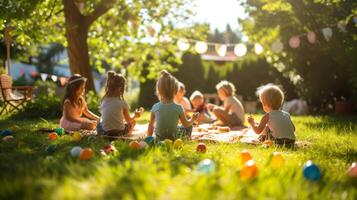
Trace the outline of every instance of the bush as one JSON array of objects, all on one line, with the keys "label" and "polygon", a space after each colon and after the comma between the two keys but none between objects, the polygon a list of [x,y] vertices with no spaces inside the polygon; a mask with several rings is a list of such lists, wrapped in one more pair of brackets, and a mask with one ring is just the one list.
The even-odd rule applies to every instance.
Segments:
[{"label": "bush", "polygon": [[15,113],[15,114],[11,116],[11,118],[18,119],[24,118],[28,119],[29,118],[38,118],[40,117],[48,119],[49,118],[60,118],[61,116],[61,111],[60,107],[61,103],[61,97],[59,97],[55,94],[56,84],[52,82],[48,82],[39,81],[35,82],[36,90],[36,96],[33,100],[32,102],[28,103],[25,107],[23,111]]}]

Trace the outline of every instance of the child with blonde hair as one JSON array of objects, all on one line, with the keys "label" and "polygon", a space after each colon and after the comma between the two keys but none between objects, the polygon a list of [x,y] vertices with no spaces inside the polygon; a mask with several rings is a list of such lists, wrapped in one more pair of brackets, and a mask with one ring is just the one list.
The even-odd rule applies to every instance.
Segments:
[{"label": "child with blonde hair", "polygon": [[259,124],[256,125],[253,117],[251,116],[248,117],[248,121],[254,131],[258,134],[262,134],[260,138],[261,141],[268,139],[274,142],[279,145],[283,145],[289,147],[293,147],[295,143],[296,138],[294,133],[295,129],[294,125],[291,120],[289,113],[281,110],[281,107],[284,101],[284,95],[281,89],[277,86],[269,84],[258,88],[258,92],[260,100],[263,106],[263,109],[266,113],[262,118]]},{"label": "child with blonde hair", "polygon": [[107,74],[107,80],[105,94],[103,98],[101,103],[100,108],[101,115],[100,122],[97,127],[97,133],[102,134],[112,137],[120,136],[128,134],[132,131],[136,123],[135,119],[140,117],[141,111],[136,111],[133,116],[130,116],[128,103],[124,99],[124,93],[125,89],[126,81],[125,77],[120,74],[118,74],[113,71],[109,71]]},{"label": "child with blonde hair", "polygon": [[[148,128],[148,135],[152,136],[154,132],[158,140],[169,139],[183,138],[187,138],[191,136],[192,130],[192,124],[196,121],[198,117],[198,113],[194,113],[191,119],[188,120],[185,115],[182,107],[174,102],[174,97],[178,90],[178,83],[177,79],[165,70],[160,72],[160,76],[156,84],[156,93],[160,102],[154,104],[151,110],[150,120]],[[178,127],[179,119],[183,126]]]},{"label": "child with blonde hair", "polygon": [[185,112],[191,111],[192,108],[191,107],[189,100],[184,96],[186,92],[185,85],[181,82],[178,81],[178,91],[176,95],[175,96],[174,101],[178,104],[182,106]]},{"label": "child with blonde hair", "polygon": [[97,124],[98,116],[94,114],[88,109],[87,105],[83,96],[85,91],[86,78],[85,78],[78,74],[75,74],[69,78],[66,86],[65,93],[62,104],[62,109],[63,113],[60,122],[60,126],[68,131],[76,131],[82,129],[90,130],[94,130]]},{"label": "child with blonde hair", "polygon": [[235,87],[232,83],[225,80],[220,82],[216,85],[216,87],[219,99],[223,101],[224,105],[221,107],[211,104],[209,104],[209,108],[214,110],[213,111],[214,115],[216,116],[217,120],[220,120],[220,124],[219,122],[218,125],[237,126],[243,126],[245,122],[245,118],[244,109],[241,102],[235,97],[235,93],[236,91]]},{"label": "child with blonde hair", "polygon": [[206,123],[210,123],[214,120],[211,116],[209,112],[207,107],[207,103],[205,103],[205,100],[203,94],[199,91],[196,90],[191,94],[190,99],[193,108],[191,109],[195,112],[198,112],[199,114],[198,121],[197,119],[198,124]]}]

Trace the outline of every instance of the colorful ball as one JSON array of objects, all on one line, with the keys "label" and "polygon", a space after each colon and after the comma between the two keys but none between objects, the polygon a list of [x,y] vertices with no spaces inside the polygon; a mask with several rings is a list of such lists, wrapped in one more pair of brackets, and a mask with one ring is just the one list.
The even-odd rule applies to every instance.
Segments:
[{"label": "colorful ball", "polygon": [[53,154],[57,149],[57,145],[53,144],[51,144],[48,146],[47,147],[45,150],[47,154]]},{"label": "colorful ball", "polygon": [[173,145],[175,149],[179,149],[182,148],[183,144],[183,141],[181,139],[177,139],[175,140]]},{"label": "colorful ball", "polygon": [[14,140],[14,137],[12,135],[8,135],[4,137],[1,139],[5,142],[9,142]]},{"label": "colorful ball", "polygon": [[155,137],[151,136],[147,136],[144,140],[147,144],[152,145],[155,143]]},{"label": "colorful ball", "polygon": [[82,150],[82,148],[78,146],[76,146],[72,148],[70,152],[71,156],[74,157],[78,157],[80,154]]},{"label": "colorful ball", "polygon": [[72,137],[74,141],[79,142],[81,139],[81,134],[78,132],[74,132],[72,136]]},{"label": "colorful ball", "polygon": [[214,173],[216,169],[216,165],[215,164],[212,160],[208,159],[206,159],[202,161],[196,166],[196,173],[201,174],[207,174]]},{"label": "colorful ball", "polygon": [[140,145],[138,141],[134,140],[136,141],[132,141],[129,143],[129,147],[132,149],[136,149],[134,150],[140,149]]},{"label": "colorful ball", "polygon": [[200,153],[206,153],[207,149],[206,145],[203,143],[199,143],[196,148],[196,151]]},{"label": "colorful ball", "polygon": [[303,168],[303,174],[306,179],[312,181],[316,181],[320,179],[321,175],[321,173],[319,167],[316,165],[310,160],[308,161],[307,161]]},{"label": "colorful ball", "polygon": [[263,142],[265,146],[266,145],[268,147],[272,146],[273,144],[274,143],[270,140],[266,140]]},{"label": "colorful ball", "polygon": [[61,136],[64,135],[64,131],[65,132],[63,128],[55,128],[55,132],[59,135],[57,136]]},{"label": "colorful ball", "polygon": [[118,150],[115,148],[116,147],[110,144],[108,144],[104,146],[103,149],[103,150],[105,153],[105,154],[109,155],[107,154],[112,154],[116,152]]},{"label": "colorful ball", "polygon": [[160,141],[158,142],[157,142],[156,146],[161,147],[166,147],[166,143],[164,141]]},{"label": "colorful ball", "polygon": [[284,163],[285,161],[281,153],[277,152],[274,152],[272,158],[271,163],[274,168],[280,168],[284,166]]},{"label": "colorful ball", "polygon": [[81,151],[79,156],[80,160],[88,160],[93,156],[93,152],[91,148],[83,148],[85,149],[81,149],[83,150]]},{"label": "colorful ball", "polygon": [[246,150],[243,150],[240,155],[241,160],[241,164],[243,164],[252,159],[252,157],[250,153]]},{"label": "colorful ball", "polygon": [[49,139],[52,140],[52,141],[57,139],[58,137],[58,136],[55,132],[51,132],[48,136]]},{"label": "colorful ball", "polygon": [[173,144],[173,141],[169,139],[165,139],[164,141],[165,145],[169,148],[171,148]]},{"label": "colorful ball", "polygon": [[243,167],[240,172],[240,175],[241,179],[246,180],[252,179],[256,177],[258,173],[258,169],[256,165],[254,160],[250,160],[246,162],[245,163]]},{"label": "colorful ball", "polygon": [[353,178],[357,178],[357,162],[353,162],[349,168],[348,171],[348,175]]},{"label": "colorful ball", "polygon": [[0,132],[0,136],[4,137],[7,136],[13,135],[15,133],[13,131],[6,129]]},{"label": "colorful ball", "polygon": [[140,141],[139,144],[141,149],[145,149],[148,148],[149,145],[144,141]]}]

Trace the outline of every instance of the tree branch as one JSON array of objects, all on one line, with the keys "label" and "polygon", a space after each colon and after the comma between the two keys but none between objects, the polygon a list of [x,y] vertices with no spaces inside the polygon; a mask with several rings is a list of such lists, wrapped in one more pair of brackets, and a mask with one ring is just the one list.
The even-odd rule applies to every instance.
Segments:
[{"label": "tree branch", "polygon": [[110,9],[111,9],[116,1],[117,0],[102,0],[96,7],[94,11],[85,17],[86,19],[87,24],[90,25],[92,23],[97,19],[104,14]]}]

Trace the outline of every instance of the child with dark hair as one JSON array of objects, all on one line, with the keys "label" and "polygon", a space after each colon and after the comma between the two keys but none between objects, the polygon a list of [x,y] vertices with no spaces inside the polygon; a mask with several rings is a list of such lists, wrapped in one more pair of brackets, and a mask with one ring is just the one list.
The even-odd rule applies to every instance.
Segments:
[{"label": "child with dark hair", "polygon": [[85,89],[86,78],[85,78],[78,74],[74,74],[73,76],[69,78],[66,88],[65,93],[62,104],[62,109],[63,113],[60,122],[61,127],[68,131],[74,131],[82,129],[90,130],[94,130],[96,126],[97,122],[99,118],[98,116],[89,111],[87,105],[83,96]]}]

